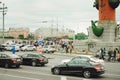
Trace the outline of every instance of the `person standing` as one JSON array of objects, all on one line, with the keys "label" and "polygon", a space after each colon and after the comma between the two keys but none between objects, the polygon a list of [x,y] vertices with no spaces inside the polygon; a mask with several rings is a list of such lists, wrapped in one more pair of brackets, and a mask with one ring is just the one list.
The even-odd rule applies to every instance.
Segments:
[{"label": "person standing", "polygon": [[110,47],[109,49],[108,54],[108,61],[112,61],[111,60],[113,54],[113,51]]},{"label": "person standing", "polygon": [[118,56],[116,56],[119,52],[117,48],[114,49],[113,58],[114,63],[116,61],[116,57]]},{"label": "person standing", "polygon": [[70,42],[69,49],[70,55],[72,52],[73,46]]},{"label": "person standing", "polygon": [[104,51],[101,47],[100,52],[101,54],[100,59],[103,59],[104,61]]},{"label": "person standing", "polygon": [[103,50],[104,55],[103,53],[103,55],[104,60],[107,52],[106,48],[105,47]]}]

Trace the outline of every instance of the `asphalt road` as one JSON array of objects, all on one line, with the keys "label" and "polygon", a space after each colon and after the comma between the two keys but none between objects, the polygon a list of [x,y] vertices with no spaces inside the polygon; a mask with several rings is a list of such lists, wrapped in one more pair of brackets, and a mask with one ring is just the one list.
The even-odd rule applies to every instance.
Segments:
[{"label": "asphalt road", "polygon": [[[106,73],[98,77],[94,77],[89,79],[86,79],[81,76],[77,75],[53,75],[50,70],[52,66],[58,64],[64,59],[69,59],[76,55],[74,55],[66,54],[68,55],[64,54],[59,54],[55,53],[57,54],[43,54],[49,58],[49,63],[43,67],[40,66],[36,67],[22,65],[20,68],[9,68],[7,69],[0,67],[0,80],[120,80],[120,63],[118,62],[113,63],[111,62],[105,62]],[[17,53],[21,55],[23,53]]]}]

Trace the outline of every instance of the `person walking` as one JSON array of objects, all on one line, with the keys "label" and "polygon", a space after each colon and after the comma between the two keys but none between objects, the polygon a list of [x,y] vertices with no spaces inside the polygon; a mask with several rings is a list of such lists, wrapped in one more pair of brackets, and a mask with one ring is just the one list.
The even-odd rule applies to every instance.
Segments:
[{"label": "person walking", "polygon": [[73,45],[71,43],[69,46],[69,53],[71,54],[72,53]]},{"label": "person walking", "polygon": [[107,51],[105,47],[103,50],[103,58],[106,59],[106,55]]},{"label": "person walking", "polygon": [[117,48],[114,49],[113,58],[114,63],[115,62],[117,57],[117,55],[119,52]]},{"label": "person walking", "polygon": [[108,53],[108,61],[111,61],[113,53],[113,51],[110,47]]},{"label": "person walking", "polygon": [[100,52],[101,54],[100,59],[103,59],[104,61],[104,51],[101,47]]}]

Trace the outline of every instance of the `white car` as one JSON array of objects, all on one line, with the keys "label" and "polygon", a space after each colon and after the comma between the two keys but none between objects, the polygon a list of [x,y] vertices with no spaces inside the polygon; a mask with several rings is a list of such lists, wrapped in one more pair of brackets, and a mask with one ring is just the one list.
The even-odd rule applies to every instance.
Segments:
[{"label": "white car", "polygon": [[43,54],[44,52],[47,53],[53,53],[57,50],[53,47],[55,46],[43,46],[42,50]]},{"label": "white car", "polygon": [[61,62],[61,63],[65,63],[71,61],[69,60],[77,59],[82,60],[86,60],[90,62],[95,64],[99,64],[104,65],[104,60],[100,59],[97,58],[91,55],[79,55],[75,57],[74,57],[71,59],[66,59]]},{"label": "white car", "polygon": [[[10,51],[12,50],[12,44],[11,46],[7,46],[6,45],[5,50]],[[15,50],[18,51],[20,50],[19,46],[15,45],[13,46],[15,46]]]},{"label": "white car", "polygon": [[21,50],[24,51],[32,51],[36,50],[36,47],[33,45],[26,45],[23,47],[21,47]]}]

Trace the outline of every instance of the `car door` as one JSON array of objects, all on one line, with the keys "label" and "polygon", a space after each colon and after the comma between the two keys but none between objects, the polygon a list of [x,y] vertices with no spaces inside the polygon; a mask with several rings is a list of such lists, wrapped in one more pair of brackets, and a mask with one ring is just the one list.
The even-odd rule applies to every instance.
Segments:
[{"label": "car door", "polygon": [[8,56],[5,54],[1,54],[0,57],[0,65],[2,65],[2,66],[6,63],[8,63]]},{"label": "car door", "polygon": [[33,46],[31,44],[29,47],[28,45],[29,50],[33,50]]},{"label": "car door", "polygon": [[36,55],[34,54],[28,54],[26,60],[28,65],[29,63],[31,66],[32,62],[36,62]]},{"label": "car door", "polygon": [[29,60],[30,62],[29,58],[29,54],[26,54],[22,56],[23,58],[23,64],[29,64]]},{"label": "car door", "polygon": [[2,53],[1,55],[0,53],[0,65],[3,65]]},{"label": "car door", "polygon": [[83,67],[83,65],[82,65],[80,60],[78,58],[74,58],[76,59],[72,59],[68,64],[69,70],[69,72],[74,73],[78,73],[82,71]]}]

